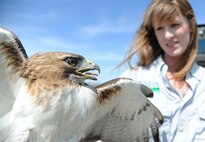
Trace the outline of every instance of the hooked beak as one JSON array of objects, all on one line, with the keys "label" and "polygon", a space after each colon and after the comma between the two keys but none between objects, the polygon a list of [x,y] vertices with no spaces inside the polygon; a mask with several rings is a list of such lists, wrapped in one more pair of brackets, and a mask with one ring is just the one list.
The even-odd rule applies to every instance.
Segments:
[{"label": "hooked beak", "polygon": [[82,76],[86,79],[97,80],[96,76],[98,76],[97,74],[89,72],[87,71],[96,70],[97,70],[100,75],[100,67],[96,64],[91,61],[87,60],[84,61],[86,62],[83,62],[81,66],[77,71],[78,75]]}]

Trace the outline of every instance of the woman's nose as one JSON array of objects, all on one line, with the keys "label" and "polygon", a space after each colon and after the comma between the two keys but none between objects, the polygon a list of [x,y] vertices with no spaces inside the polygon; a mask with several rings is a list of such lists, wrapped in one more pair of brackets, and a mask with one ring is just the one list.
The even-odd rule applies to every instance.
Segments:
[{"label": "woman's nose", "polygon": [[174,37],[174,35],[173,31],[169,29],[165,29],[165,37],[166,39],[170,39]]}]

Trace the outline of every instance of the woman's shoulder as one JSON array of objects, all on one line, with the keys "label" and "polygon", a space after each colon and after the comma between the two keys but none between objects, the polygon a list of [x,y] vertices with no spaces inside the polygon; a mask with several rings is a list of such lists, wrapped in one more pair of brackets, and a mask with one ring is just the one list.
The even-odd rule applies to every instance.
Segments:
[{"label": "woman's shoulder", "polygon": [[131,76],[135,76],[139,73],[138,72],[139,67],[135,67],[137,68],[130,68],[125,71],[121,74],[121,77],[134,78]]},{"label": "woman's shoulder", "polygon": [[205,81],[205,67],[199,66],[198,71],[199,69],[199,73],[197,75],[201,77],[201,80]]},{"label": "woman's shoulder", "polygon": [[121,74],[121,77],[124,77],[131,78],[135,80],[142,79],[143,77],[144,75],[144,77],[147,76],[147,77],[157,71],[153,68],[149,66],[150,67],[137,66],[139,67],[131,68],[130,68],[125,71]]},{"label": "woman's shoulder", "polygon": [[164,63],[161,57],[158,57],[157,59],[153,61],[150,65],[144,66],[142,66],[138,65],[140,66],[131,67],[124,72],[122,73],[121,77],[126,77],[131,78],[135,80],[139,80],[140,78],[140,80],[144,79],[145,80],[149,79],[156,78],[156,77],[160,72],[161,67],[165,64]]},{"label": "woman's shoulder", "polygon": [[199,66],[199,65],[195,63],[192,68],[191,70],[191,74],[194,76],[202,78],[205,78],[205,67]]}]

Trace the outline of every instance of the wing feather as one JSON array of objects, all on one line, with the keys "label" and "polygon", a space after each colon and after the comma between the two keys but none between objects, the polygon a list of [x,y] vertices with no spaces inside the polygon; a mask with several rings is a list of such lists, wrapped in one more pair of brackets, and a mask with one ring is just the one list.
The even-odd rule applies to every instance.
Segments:
[{"label": "wing feather", "polygon": [[103,104],[103,108],[101,112],[100,110],[97,115],[98,116],[103,112],[105,108],[108,112],[107,114],[90,128],[91,133],[88,136],[85,141],[91,138],[99,138],[103,141],[122,142],[128,141],[131,142],[144,142],[149,141],[150,137],[153,135],[155,141],[159,141],[158,133],[158,129],[159,125],[163,123],[163,118],[161,114],[157,108],[145,97],[148,96],[152,96],[152,92],[149,88],[130,79],[122,78],[118,78],[120,79],[115,79],[104,84],[99,86],[96,88],[100,97],[101,108]]},{"label": "wing feather", "polygon": [[19,77],[20,67],[25,60],[27,59],[27,55],[19,39],[11,32],[3,28],[0,28],[0,118],[8,112],[9,112],[11,108],[15,98],[15,93],[18,89],[19,81]]}]

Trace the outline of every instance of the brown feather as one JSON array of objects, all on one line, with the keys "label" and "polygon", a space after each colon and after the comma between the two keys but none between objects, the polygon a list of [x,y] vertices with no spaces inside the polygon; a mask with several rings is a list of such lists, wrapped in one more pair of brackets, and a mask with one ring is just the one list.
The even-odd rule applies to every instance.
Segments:
[{"label": "brown feather", "polygon": [[10,67],[12,72],[10,73],[15,73],[20,71],[20,68],[18,68],[22,65],[23,61],[23,57],[22,59],[20,55],[19,57],[19,51],[15,48],[11,48],[15,45],[13,45],[14,43],[7,44],[3,43],[1,43],[1,45],[3,44],[3,47],[0,49],[5,53],[6,57],[4,58],[8,59],[4,62],[6,62],[6,66],[9,68]]},{"label": "brown feather", "polygon": [[[112,99],[113,96],[117,95],[120,90],[121,90],[121,86],[117,85],[114,84],[119,80],[117,79],[114,80],[112,80],[100,85],[96,87],[98,91],[99,98],[99,102],[101,106],[102,105],[111,99]],[[99,89],[100,88],[102,89]]]},{"label": "brown feather", "polygon": [[64,87],[68,87],[72,85],[77,85],[77,83],[69,79],[69,72],[73,72],[73,69],[68,67],[68,65],[63,61],[61,60],[66,56],[68,56],[68,53],[56,52],[52,52],[50,53],[42,53],[36,54],[34,55],[25,62],[24,63],[21,68],[21,77],[26,79],[25,80],[25,85],[28,91],[31,96],[34,96],[36,103],[40,105],[44,105],[48,103],[51,98],[58,93],[48,93],[56,90],[57,91],[64,88]]}]

